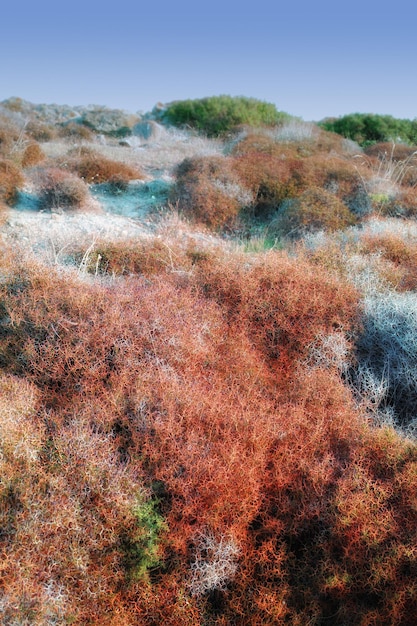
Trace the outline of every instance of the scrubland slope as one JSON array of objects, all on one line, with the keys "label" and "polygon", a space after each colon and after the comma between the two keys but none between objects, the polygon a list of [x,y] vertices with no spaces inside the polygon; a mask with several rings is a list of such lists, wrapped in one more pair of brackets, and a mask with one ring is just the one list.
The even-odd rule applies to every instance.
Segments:
[{"label": "scrubland slope", "polygon": [[[0,185],[3,203],[0,251],[0,477],[1,615],[3,624],[203,625],[316,624],[412,626],[417,612],[416,564],[417,464],[415,400],[417,365],[415,179],[414,151],[397,160],[385,150],[366,155],[358,145],[311,124],[285,119],[277,126],[259,129],[241,128],[230,136],[209,140],[194,132],[165,128],[154,138],[105,136],[71,137],[45,140],[23,160],[32,141],[11,115],[4,115]],[[115,216],[106,207],[106,194],[121,201],[130,193],[137,193],[137,210]],[[105,189],[95,196],[95,178]]]}]

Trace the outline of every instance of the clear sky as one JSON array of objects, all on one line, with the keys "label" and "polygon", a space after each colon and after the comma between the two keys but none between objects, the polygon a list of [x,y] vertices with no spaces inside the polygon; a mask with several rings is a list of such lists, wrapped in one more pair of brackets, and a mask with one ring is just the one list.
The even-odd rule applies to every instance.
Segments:
[{"label": "clear sky", "polygon": [[197,0],[73,0],[61,3],[57,0],[11,0],[0,7],[0,101],[15,95],[35,103],[53,103],[75,105],[99,104],[131,111],[149,111],[157,102],[224,94],[249,96],[275,103],[280,110],[312,120],[354,112],[378,113],[414,119],[417,115],[417,2],[410,0],[352,0],[345,2],[322,0],[206,0],[202,2]]}]

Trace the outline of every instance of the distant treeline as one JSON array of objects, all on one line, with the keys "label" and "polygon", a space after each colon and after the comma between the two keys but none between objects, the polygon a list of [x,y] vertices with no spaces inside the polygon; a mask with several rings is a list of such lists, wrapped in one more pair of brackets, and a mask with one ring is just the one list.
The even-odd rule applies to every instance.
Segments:
[{"label": "distant treeline", "polygon": [[413,145],[417,144],[417,119],[412,120],[395,118],[389,115],[355,113],[336,118],[326,118],[318,124],[326,130],[335,132],[347,138],[351,139],[364,146],[379,142],[385,142],[389,141],[407,143]]}]

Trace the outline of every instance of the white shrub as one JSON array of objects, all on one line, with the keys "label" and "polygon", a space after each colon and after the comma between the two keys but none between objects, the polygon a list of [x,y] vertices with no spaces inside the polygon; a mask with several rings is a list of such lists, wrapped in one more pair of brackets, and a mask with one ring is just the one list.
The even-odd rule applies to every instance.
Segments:
[{"label": "white shrub", "polygon": [[227,538],[223,536],[216,538],[211,532],[199,534],[195,543],[195,558],[191,565],[191,579],[189,583],[189,588],[192,595],[198,596],[210,591],[224,589],[228,581],[232,579],[236,572],[237,568],[237,561],[240,551],[232,537]]},{"label": "white shrub", "polygon": [[367,398],[374,407],[393,415],[399,428],[405,428],[416,419],[417,411],[417,294],[409,292],[405,293],[386,292],[366,296],[364,300],[364,308],[363,329],[357,341],[357,365],[353,373],[353,383],[361,396]]}]

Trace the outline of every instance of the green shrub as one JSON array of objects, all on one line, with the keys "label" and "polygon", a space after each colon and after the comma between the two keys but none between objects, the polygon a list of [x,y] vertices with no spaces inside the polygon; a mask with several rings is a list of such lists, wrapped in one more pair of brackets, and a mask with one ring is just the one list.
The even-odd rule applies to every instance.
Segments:
[{"label": "green shrub", "polygon": [[288,114],[278,111],[274,104],[242,96],[236,97],[222,95],[198,99],[177,101],[169,104],[162,117],[165,121],[176,126],[189,126],[205,133],[209,136],[217,136],[227,132],[240,125],[261,126],[272,126],[291,118]]},{"label": "green shrub", "polygon": [[389,115],[368,114],[355,113],[336,118],[331,118],[323,120],[318,124],[324,129],[338,133],[345,137],[353,140],[364,146],[379,142],[401,141],[415,145],[417,142],[417,120],[401,119],[395,118]]},{"label": "green shrub", "polygon": [[125,555],[124,563],[130,580],[134,581],[147,579],[149,570],[160,565],[160,548],[161,534],[167,530],[167,526],[163,519],[156,509],[156,504],[154,500],[144,501],[138,500],[137,504],[134,508],[133,512],[136,522],[136,527],[129,538],[124,538],[122,542]]}]

